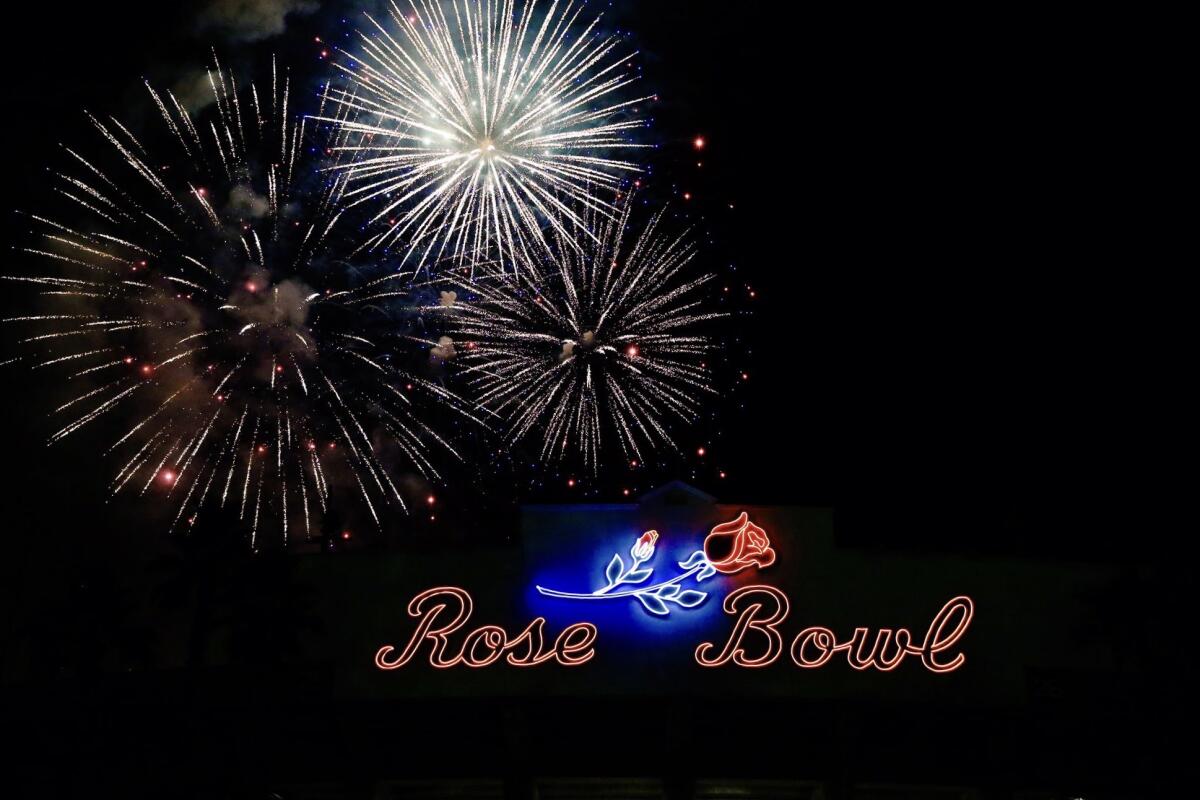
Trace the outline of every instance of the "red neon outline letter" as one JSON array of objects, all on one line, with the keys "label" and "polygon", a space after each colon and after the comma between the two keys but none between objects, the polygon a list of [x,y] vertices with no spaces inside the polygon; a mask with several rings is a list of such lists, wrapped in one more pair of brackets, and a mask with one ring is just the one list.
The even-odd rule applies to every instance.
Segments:
[{"label": "red neon outline letter", "polygon": [[[974,609],[973,601],[968,596],[959,596],[948,601],[931,622],[922,647],[909,650],[920,654],[923,665],[932,672],[939,673],[953,672],[962,666],[965,661],[965,654],[959,653],[948,663],[944,664],[938,663],[935,655],[953,647],[964,634],[973,617]],[[944,634],[945,629],[956,614],[960,615],[956,625],[948,635]]]},{"label": "red neon outline letter", "polygon": [[[388,656],[396,649],[389,645],[381,647],[375,657],[375,665],[382,670],[396,669],[408,663],[415,655],[423,639],[428,638],[434,643],[430,656],[430,665],[439,668],[447,668],[455,665],[461,656],[448,660],[444,657],[448,641],[448,635],[462,626],[471,613],[473,605],[471,597],[465,590],[455,587],[437,587],[418,594],[410,602],[407,610],[410,616],[421,620],[405,648],[395,661],[388,661]],[[458,601],[458,608],[453,619],[442,628],[433,629],[434,620],[449,606],[446,602],[432,603],[427,609],[426,601],[439,596],[446,596]]]},{"label": "red neon outline letter", "polygon": [[[713,643],[705,642],[696,647],[695,659],[701,666],[716,667],[732,661],[735,665],[752,668],[764,667],[774,662],[783,650],[782,638],[776,627],[788,616],[790,608],[787,596],[781,591],[773,587],[764,585],[753,585],[738,589],[727,596],[722,606],[726,614],[739,614],[729,637],[718,655],[711,658],[707,655],[716,647]],[[767,639],[766,650],[758,657],[748,657],[741,642],[749,629],[762,633]],[[759,613],[766,607],[764,602],[768,597],[774,600],[773,609],[764,617],[758,617]],[[751,595],[762,595],[761,600]]]}]

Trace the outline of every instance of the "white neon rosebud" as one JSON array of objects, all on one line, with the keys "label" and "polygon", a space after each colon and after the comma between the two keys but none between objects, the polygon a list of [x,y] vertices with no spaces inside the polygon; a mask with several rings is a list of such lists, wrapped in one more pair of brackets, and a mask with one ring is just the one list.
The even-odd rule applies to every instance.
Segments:
[{"label": "white neon rosebud", "polygon": [[658,537],[658,533],[652,530],[644,533],[635,543],[631,550],[631,556],[637,561],[644,561],[651,557],[654,551],[656,541]]}]

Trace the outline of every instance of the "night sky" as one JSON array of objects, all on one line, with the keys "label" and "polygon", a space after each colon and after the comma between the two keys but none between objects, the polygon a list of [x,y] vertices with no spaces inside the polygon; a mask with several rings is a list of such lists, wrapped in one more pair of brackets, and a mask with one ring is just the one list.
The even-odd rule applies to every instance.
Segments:
[{"label": "night sky", "polygon": [[[151,596],[167,610],[177,598],[150,595],[160,576],[241,576],[261,632],[294,617],[290,599],[275,591],[295,563],[326,568],[342,549],[398,548],[465,555],[513,540],[522,503],[621,503],[670,480],[681,479],[729,503],[831,507],[838,543],[917,557],[951,554],[1084,571],[1093,566],[1121,574],[1123,591],[1097,588],[1093,626],[1129,671],[1128,705],[1117,718],[1131,747],[1127,765],[1158,771],[1143,732],[1154,712],[1141,698],[1175,704],[1171,675],[1149,674],[1158,646],[1184,664],[1176,620],[1186,606],[1169,578],[1184,568],[1169,544],[1180,528],[1163,522],[1164,497],[1177,483],[1150,481],[1148,462],[1128,456],[1123,446],[1148,434],[1122,432],[1134,412],[1118,396],[1142,385],[1113,365],[1130,351],[1123,303],[1099,301],[1092,290],[1106,236],[1092,215],[1099,168],[1110,156],[1096,145],[1108,83],[1071,49],[1075,21],[980,9],[946,14],[753,0],[612,0],[605,24],[629,33],[644,91],[658,93],[646,139],[656,144],[641,200],[692,224],[703,244],[699,265],[718,274],[722,353],[715,361],[718,396],[695,428],[674,427],[683,454],[631,469],[618,457],[598,476],[533,463],[528,452],[448,472],[448,486],[436,488],[436,520],[388,515],[386,536],[356,529],[352,542],[340,542],[341,518],[331,517],[324,554],[305,561],[249,552],[241,529],[211,524],[191,539],[167,535],[169,508],[136,499],[109,501],[105,491],[115,465],[99,453],[114,438],[112,422],[47,448],[63,386],[19,367],[1,367],[4,428],[0,514],[6,544],[0,562],[0,652],[36,653],[31,673],[56,697],[60,681],[102,685],[104,653],[136,651],[145,633],[124,626],[135,598]],[[209,2],[160,4],[149,12],[110,3],[27,3],[6,36],[0,234],[11,248],[27,242],[28,227],[15,212],[48,205],[47,166],[62,163],[59,145],[84,138],[84,109],[128,120],[135,131],[149,112],[140,78],[168,87],[210,62],[210,47],[235,71],[261,70],[273,53],[291,68],[299,94],[311,97],[329,71],[327,43],[348,40],[363,3]],[[1090,676],[1098,687],[1081,705],[1077,723],[1107,741],[1112,675]],[[1087,777],[1094,751],[1066,741],[1062,769]],[[28,312],[26,291],[4,286],[2,316]],[[1013,742],[1040,719],[1038,709],[1005,724]],[[153,707],[156,675],[130,678]],[[185,728],[190,722],[189,697],[168,697]],[[42,732],[74,713],[68,693]],[[878,751],[921,747],[903,733]],[[122,715],[99,698],[94,717],[106,721]],[[145,730],[129,730],[110,747],[144,741]],[[2,273],[29,266],[10,249]],[[28,676],[0,658],[0,678]],[[9,330],[0,329],[0,362],[9,357]],[[203,746],[195,751],[194,775],[207,770]],[[1053,677],[1084,698],[1071,673]],[[20,711],[31,719],[42,712],[32,700]],[[6,699],[20,706],[23,683]]]},{"label": "night sky", "polygon": [[[437,528],[416,525],[418,536],[487,536],[481,517],[523,502],[618,501],[681,477],[725,501],[834,506],[841,536],[887,546],[1110,557],[1120,553],[1121,512],[1098,509],[1094,497],[1129,495],[1097,463],[1111,441],[1084,422],[1072,376],[1098,356],[1068,316],[1075,271],[1064,242],[1051,239],[1067,175],[1059,164],[1070,114],[1049,78],[1060,58],[1038,40],[1016,57],[1007,52],[1005,23],[966,19],[952,41],[927,31],[921,20],[872,17],[856,12],[780,10],[777,4],[656,1],[612,4],[607,24],[630,32],[646,88],[660,94],[648,138],[657,144],[643,198],[649,205],[670,201],[678,217],[694,224],[704,243],[701,261],[727,288],[720,308],[731,313],[716,374],[722,396],[694,429],[675,428],[684,456],[632,471],[616,461],[595,480],[568,469],[535,467],[527,455],[513,465],[451,473]],[[301,90],[315,91],[327,69],[322,44],[348,36],[358,7],[339,3],[289,17],[286,36],[263,37],[264,29],[212,23],[215,6],[178,4],[152,14],[115,14],[99,6],[31,8],[27,31],[53,31],[53,37],[21,36],[9,42],[10,59],[24,66],[6,83],[8,175],[3,183],[7,241],[18,242],[24,229],[13,209],[38,208],[46,199],[45,167],[82,129],[84,108],[135,120],[146,112],[140,76],[168,86],[207,62],[209,46],[237,70],[261,63],[271,52],[292,66]],[[137,505],[104,502],[103,485],[112,465],[96,461],[97,438],[82,436],[47,450],[45,410],[62,389],[11,370],[5,373],[10,476],[3,500],[22,542],[51,538],[59,543],[157,535],[159,520]]]}]

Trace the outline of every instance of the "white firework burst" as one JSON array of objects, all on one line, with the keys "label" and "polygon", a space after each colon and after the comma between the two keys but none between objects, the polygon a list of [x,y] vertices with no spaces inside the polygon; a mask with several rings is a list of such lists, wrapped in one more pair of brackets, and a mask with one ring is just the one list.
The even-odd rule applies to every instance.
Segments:
[{"label": "white firework burst", "polygon": [[713,394],[707,358],[714,346],[712,338],[696,333],[697,326],[725,315],[706,310],[704,288],[714,277],[711,273],[689,278],[686,271],[697,251],[687,232],[664,235],[663,211],[658,212],[631,242],[625,237],[632,203],[627,201],[615,219],[601,219],[594,239],[588,239],[580,250],[558,241],[554,257],[513,273],[462,282],[448,306],[454,353],[463,366],[479,403],[507,420],[509,441],[541,436],[541,458],[559,460],[575,454],[595,473],[605,440],[614,436],[626,458],[645,460],[643,448],[662,444],[678,450],[669,427],[670,420],[687,423],[696,420],[702,397]]},{"label": "white firework burst", "polygon": [[358,280],[335,255],[346,225],[340,202],[345,180],[309,161],[303,120],[290,108],[288,78],[272,67],[269,84],[240,86],[218,66],[209,72],[213,106],[195,115],[170,93],[148,88],[161,124],[144,141],[115,119],[90,118],[101,147],[94,156],[67,148],[68,167],[53,175],[53,188],[66,207],[61,213],[28,215],[35,242],[22,250],[33,259],[33,271],[0,278],[39,290],[31,311],[1,321],[21,330],[22,361],[38,372],[57,372],[71,394],[52,414],[62,419],[52,443],[112,419],[119,427],[106,451],[121,460],[110,489],[175,502],[174,524],[194,524],[202,510],[225,508],[246,523],[255,547],[265,520],[275,518],[283,544],[295,533],[313,537],[342,490],[359,499],[378,525],[386,505],[404,506],[393,465],[437,479],[431,450],[455,451],[429,424],[429,406],[472,414],[439,384],[410,373],[398,362],[411,340],[396,329],[383,308],[402,292],[394,274]]},{"label": "white firework burst", "polygon": [[581,20],[584,4],[554,0],[543,13],[534,0],[414,0],[406,12],[392,2],[389,26],[369,17],[371,30],[361,33],[360,53],[343,53],[347,88],[329,87],[327,97],[338,112],[323,118],[345,134],[340,148],[356,158],[345,169],[353,184],[346,195],[351,203],[377,202],[381,206],[373,219],[386,221],[364,246],[370,248],[404,247],[404,261],[425,269],[443,259],[461,264],[498,256],[518,261],[541,256],[551,230],[568,241],[590,236],[579,212],[583,208],[602,215],[615,213],[611,200],[623,177],[639,167],[622,155],[642,146],[631,140],[632,132],[643,125],[635,108],[647,98],[621,99],[636,77],[631,54],[617,55],[621,38],[598,33],[599,19]]}]

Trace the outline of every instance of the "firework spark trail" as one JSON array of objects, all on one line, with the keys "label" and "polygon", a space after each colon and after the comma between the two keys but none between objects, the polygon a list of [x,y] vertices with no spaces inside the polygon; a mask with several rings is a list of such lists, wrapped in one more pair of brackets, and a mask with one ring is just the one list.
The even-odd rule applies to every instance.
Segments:
[{"label": "firework spark trail", "polygon": [[281,532],[280,543],[317,534],[334,495],[351,486],[377,525],[386,507],[405,507],[390,465],[378,455],[371,435],[396,442],[408,469],[435,480],[434,450],[460,457],[426,417],[431,409],[483,422],[450,391],[397,365],[395,358],[420,349],[378,311],[379,286],[397,288],[389,297],[403,295],[393,273],[354,280],[334,250],[351,251],[357,226],[344,219],[348,174],[331,168],[348,156],[308,157],[327,148],[306,139],[304,120],[292,110],[288,73],[272,66],[270,90],[238,83],[215,59],[208,76],[214,104],[193,118],[173,94],[146,85],[161,127],[138,138],[115,118],[86,115],[100,149],[65,149],[70,169],[52,172],[59,213],[26,215],[35,242],[19,251],[34,265],[29,273],[0,275],[1,279],[28,289],[39,309],[0,320],[26,354],[4,363],[49,372],[65,369],[63,381],[80,381],[51,413],[63,419],[49,440],[56,443],[105,417],[120,417],[119,435],[102,449],[121,458],[110,491],[132,491],[172,504],[171,525],[194,524],[203,508],[233,506],[256,547],[268,530]]},{"label": "firework spark trail", "polygon": [[561,242],[552,257],[516,272],[460,282],[458,301],[442,309],[450,316],[454,348],[481,405],[506,418],[508,440],[515,442],[540,432],[542,457],[562,459],[573,453],[596,472],[607,431],[613,431],[625,457],[644,461],[643,447],[661,444],[677,449],[666,421],[694,421],[701,397],[713,393],[705,357],[714,347],[709,338],[694,333],[696,327],[726,315],[706,310],[703,291],[713,276],[686,277],[696,251],[686,232],[669,236],[662,231],[663,211],[658,212],[631,243],[625,239],[633,202],[627,199],[616,219],[600,219],[597,240],[579,250]]},{"label": "firework spark trail", "polygon": [[632,133],[646,124],[635,116],[646,97],[623,99],[636,77],[631,55],[616,55],[622,39],[599,33],[600,19],[582,20],[585,3],[553,0],[543,14],[536,0],[412,0],[407,12],[392,2],[389,25],[367,16],[369,27],[360,33],[360,51],[342,53],[345,86],[328,86],[319,119],[342,134],[336,149],[353,157],[339,167],[352,181],[345,195],[351,204],[377,203],[374,221],[386,221],[363,245],[364,249],[403,247],[404,261],[424,270],[444,259],[465,265],[496,254],[519,264],[548,251],[545,227],[567,244],[593,236],[582,212],[615,217],[612,199],[625,176],[640,170],[636,163],[616,155],[649,146],[632,141]]}]

